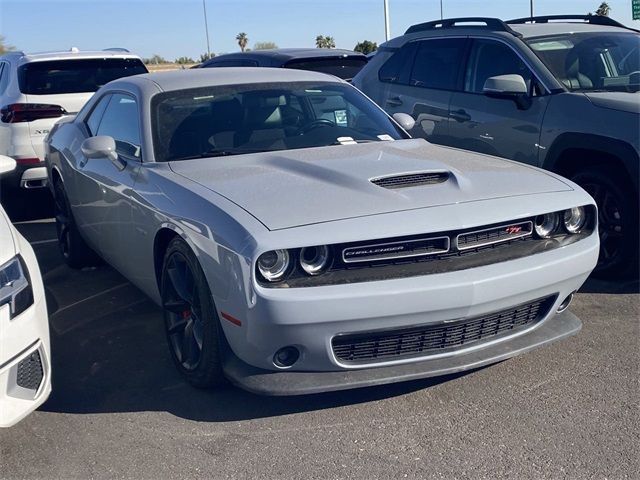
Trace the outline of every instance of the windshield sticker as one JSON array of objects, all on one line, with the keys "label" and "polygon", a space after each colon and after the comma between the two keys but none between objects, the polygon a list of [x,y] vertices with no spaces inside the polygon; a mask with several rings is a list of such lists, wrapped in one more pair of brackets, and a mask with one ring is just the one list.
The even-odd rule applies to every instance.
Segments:
[{"label": "windshield sticker", "polygon": [[337,110],[334,112],[335,118],[335,123],[340,126],[347,126],[348,123],[347,118],[347,114],[346,110]]},{"label": "windshield sticker", "polygon": [[382,141],[394,141],[393,137],[387,134],[380,134],[382,135],[377,135],[377,138]]},{"label": "windshield sticker", "polygon": [[342,145],[354,144],[358,143],[351,137],[338,137],[336,140],[336,142]]}]

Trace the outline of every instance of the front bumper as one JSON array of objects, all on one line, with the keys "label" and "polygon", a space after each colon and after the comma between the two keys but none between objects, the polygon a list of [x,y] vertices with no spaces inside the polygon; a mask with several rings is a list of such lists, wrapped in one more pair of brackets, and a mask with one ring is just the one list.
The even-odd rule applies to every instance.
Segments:
[{"label": "front bumper", "polygon": [[302,372],[290,371],[276,372],[253,367],[243,362],[231,352],[227,352],[223,362],[225,376],[235,385],[253,393],[278,396],[310,394],[407,381],[450,374],[474,369],[501,361],[562,339],[579,332],[582,325],[580,320],[569,311],[554,315],[538,328],[504,342],[499,342],[482,349],[457,356],[375,368],[327,372]]},{"label": "front bumper", "polygon": [[[217,299],[218,312],[231,351],[227,358],[225,372],[232,382],[249,389],[280,394],[312,391],[306,379],[320,382],[317,391],[424,377],[472,368],[497,361],[574,333],[579,329],[579,320],[569,314],[556,315],[556,311],[564,299],[580,287],[596,264],[599,246],[597,233],[568,246],[522,258],[460,271],[390,280],[331,286],[283,289],[272,289],[256,286],[248,306],[240,306],[238,301]],[[333,352],[332,339],[338,335],[428,325],[436,325],[495,312],[548,296],[556,297],[546,316],[533,327],[504,337],[483,341],[440,355],[393,359],[362,365],[347,364],[338,360]],[[278,369],[273,362],[274,353],[285,346],[295,346],[300,352],[300,359],[288,370]],[[300,385],[282,387],[281,382],[296,382],[301,381]],[[240,325],[224,320],[230,316],[239,320]],[[326,385],[318,376],[331,379]],[[344,387],[338,387],[341,378],[346,382]]]}]

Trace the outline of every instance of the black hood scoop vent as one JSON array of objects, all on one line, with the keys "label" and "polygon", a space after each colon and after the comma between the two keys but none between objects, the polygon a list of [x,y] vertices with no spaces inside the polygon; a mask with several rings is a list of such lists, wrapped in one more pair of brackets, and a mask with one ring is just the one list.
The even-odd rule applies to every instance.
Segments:
[{"label": "black hood scoop vent", "polygon": [[413,187],[439,184],[445,182],[449,179],[449,172],[444,171],[442,172],[422,172],[399,174],[375,178],[370,180],[372,183],[378,186],[389,189],[396,189]]}]

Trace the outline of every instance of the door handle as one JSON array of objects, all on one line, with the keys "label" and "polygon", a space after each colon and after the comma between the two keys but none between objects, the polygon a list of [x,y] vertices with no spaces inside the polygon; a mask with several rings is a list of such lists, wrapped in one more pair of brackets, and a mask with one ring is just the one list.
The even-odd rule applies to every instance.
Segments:
[{"label": "door handle", "polygon": [[453,111],[449,113],[449,116],[455,120],[459,122],[466,122],[471,120],[471,116],[464,110],[460,109],[462,110]]},{"label": "door handle", "polygon": [[398,96],[397,96],[389,98],[386,102],[388,104],[386,105],[397,107],[397,106],[401,106],[403,103],[402,99]]}]

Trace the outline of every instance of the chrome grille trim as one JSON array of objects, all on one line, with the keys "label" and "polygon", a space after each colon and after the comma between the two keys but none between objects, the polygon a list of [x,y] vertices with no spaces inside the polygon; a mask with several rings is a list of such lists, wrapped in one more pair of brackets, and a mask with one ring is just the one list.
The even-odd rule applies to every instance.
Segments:
[{"label": "chrome grille trim", "polygon": [[[507,224],[496,227],[487,228],[459,234],[455,238],[455,243],[457,250],[461,251],[478,248],[478,247],[506,242],[516,239],[530,236],[533,232],[533,221],[520,222]],[[470,237],[475,235],[477,239],[471,242],[464,242],[461,246],[460,237]],[[507,232],[507,228],[520,228],[520,230],[514,233]],[[497,233],[497,238],[491,238],[491,233]],[[483,234],[487,234],[483,238]]]},{"label": "chrome grille trim", "polygon": [[[436,237],[428,237],[411,240],[400,241],[367,245],[363,245],[347,248],[342,251],[342,260],[345,264],[388,260],[436,255],[449,252],[451,248],[451,239],[447,236],[440,236]],[[409,253],[402,253],[407,251],[402,245],[408,245],[421,243],[436,243],[440,241],[444,243],[442,248],[433,247],[426,250],[423,246],[422,251],[415,253],[417,249],[412,250],[408,250]],[[355,252],[362,256],[348,258],[350,252]]]}]

